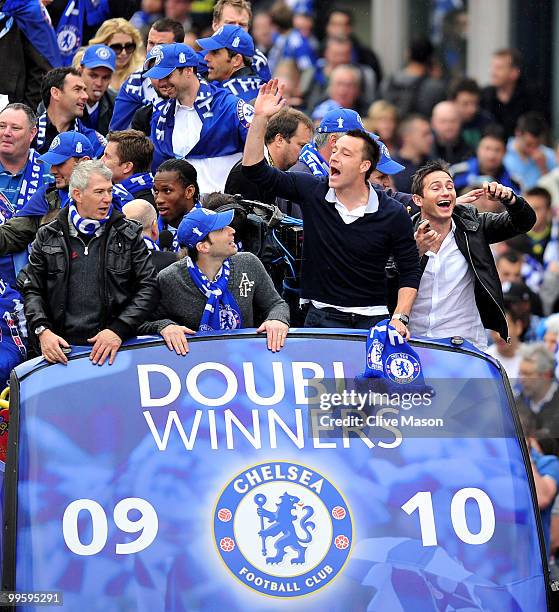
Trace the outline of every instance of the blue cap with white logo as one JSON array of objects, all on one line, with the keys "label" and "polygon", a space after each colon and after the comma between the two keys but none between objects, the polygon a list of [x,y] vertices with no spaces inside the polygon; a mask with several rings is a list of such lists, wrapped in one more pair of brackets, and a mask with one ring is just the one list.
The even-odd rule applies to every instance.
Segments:
[{"label": "blue cap with white logo", "polygon": [[165,78],[171,74],[176,68],[191,67],[198,67],[198,59],[194,49],[183,43],[174,43],[165,45],[157,45],[153,47],[148,55],[144,64],[144,68],[146,71],[143,76],[145,77],[159,79]]},{"label": "blue cap with white logo", "polygon": [[73,130],[61,133],[54,138],[50,146],[49,151],[37,158],[42,162],[51,165],[58,165],[72,158],[94,157],[94,150],[88,138],[79,132]]},{"label": "blue cap with white logo", "polygon": [[87,47],[81,61],[81,65],[86,68],[93,68],[104,67],[110,69],[113,73],[116,68],[116,54],[111,48],[106,45],[100,44],[96,44]]},{"label": "blue cap with white logo", "polygon": [[237,25],[228,24],[221,27],[209,38],[198,39],[197,42],[204,51],[210,51],[225,48],[247,57],[253,57],[255,52],[255,46],[252,38],[247,32]]},{"label": "blue cap with white logo", "polygon": [[391,175],[397,174],[405,169],[406,167],[392,159],[386,145],[382,142],[377,134],[371,132],[367,132],[378,144],[380,151],[380,159],[375,169],[384,174]]},{"label": "blue cap with white logo", "polygon": [[185,215],[179,225],[177,232],[177,238],[180,245],[194,248],[196,244],[204,239],[210,232],[222,229],[231,224],[234,216],[234,210],[231,210],[217,213],[211,210],[203,208],[194,208],[186,215]]},{"label": "blue cap with white logo", "polygon": [[327,112],[323,118],[318,128],[318,133],[335,133],[346,132],[355,129],[365,130],[363,123],[360,116],[355,110],[339,108]]}]

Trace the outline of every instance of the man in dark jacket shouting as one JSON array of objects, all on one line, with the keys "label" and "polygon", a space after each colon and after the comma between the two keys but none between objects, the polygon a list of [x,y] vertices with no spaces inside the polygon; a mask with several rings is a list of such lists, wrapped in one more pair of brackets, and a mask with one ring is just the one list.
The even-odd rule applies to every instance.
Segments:
[{"label": "man in dark jacket shouting", "polygon": [[25,300],[25,310],[30,338],[39,340],[41,354],[51,363],[68,363],[64,350],[71,344],[82,345],[93,344],[90,358],[94,364],[102,365],[107,358],[111,365],[122,342],[135,334],[138,327],[157,306],[158,298],[155,270],[142,236],[141,227],[114,210],[112,204],[112,173],[100,160],[91,160],[78,163],[71,176],[69,190],[71,200],[68,206],[62,209],[55,220],[39,229],[33,246],[28,265],[22,272],[19,280]]},{"label": "man in dark jacket shouting", "polygon": [[501,202],[505,209],[502,213],[481,213],[473,206],[456,204],[456,191],[446,163],[440,160],[428,162],[414,174],[412,185],[413,200],[422,210],[414,219],[416,241],[421,259],[422,277],[410,319],[411,332],[415,335],[440,338],[460,335],[482,350],[487,348],[487,329],[494,329],[507,341],[508,332],[501,285],[489,244],[507,240],[532,228],[536,220],[535,212],[524,199],[514,193],[511,188],[495,182],[485,183],[479,194]]}]

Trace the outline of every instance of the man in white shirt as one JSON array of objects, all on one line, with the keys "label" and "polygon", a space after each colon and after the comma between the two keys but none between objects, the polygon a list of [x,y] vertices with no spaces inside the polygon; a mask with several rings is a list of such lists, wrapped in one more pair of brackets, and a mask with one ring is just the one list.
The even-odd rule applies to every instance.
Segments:
[{"label": "man in white shirt", "polygon": [[412,185],[413,200],[422,211],[415,217],[416,239],[423,271],[418,293],[410,316],[410,328],[413,335],[438,338],[462,336],[483,351],[487,348],[486,328],[496,330],[507,342],[509,337],[501,285],[489,245],[529,231],[535,222],[535,214],[527,202],[510,189],[496,182],[485,183],[483,189],[485,197],[500,201],[507,209],[502,213],[481,213],[473,206],[456,204],[456,191],[446,163],[439,159],[427,163],[414,174]]},{"label": "man in white shirt", "polygon": [[158,107],[152,118],[152,139],[155,149],[153,165],[154,170],[165,160],[175,158],[185,158],[196,168],[201,192],[223,191],[226,180],[233,165],[240,160],[248,129],[254,110],[251,106],[228,91],[198,78],[197,74],[198,58],[195,52],[185,44],[176,43],[154,47],[146,62],[147,71],[144,76],[159,79],[159,87],[172,86],[171,98],[165,105]]}]

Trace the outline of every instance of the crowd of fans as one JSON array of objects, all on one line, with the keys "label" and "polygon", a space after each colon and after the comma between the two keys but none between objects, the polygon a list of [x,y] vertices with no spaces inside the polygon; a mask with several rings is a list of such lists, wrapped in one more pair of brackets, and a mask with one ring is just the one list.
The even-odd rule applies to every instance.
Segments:
[{"label": "crowd of fans", "polygon": [[[518,392],[519,409],[531,451],[536,486],[550,553],[559,548],[559,503],[551,520],[559,479],[559,359],[559,171],[545,116],[527,83],[518,51],[499,49],[491,60],[491,84],[481,84],[461,73],[445,80],[432,43],[426,38],[412,41],[405,66],[396,74],[385,74],[375,53],[356,38],[351,10],[333,7],[327,17],[324,35],[318,40],[312,0],[251,4],[246,0],[218,0],[217,4],[182,0],[31,0],[6,2],[0,15],[0,48],[11,48],[1,87],[7,104],[0,114],[0,273],[2,381],[25,357],[42,354],[49,362],[66,363],[70,345],[92,345],[92,363],[113,362],[122,342],[140,333],[160,333],[172,351],[188,353],[187,335],[197,331],[257,327],[273,352],[283,347],[290,323],[319,327],[368,327],[387,317],[402,335],[462,336],[500,361]],[[292,231],[292,246],[245,211],[236,196],[278,207]]]}]

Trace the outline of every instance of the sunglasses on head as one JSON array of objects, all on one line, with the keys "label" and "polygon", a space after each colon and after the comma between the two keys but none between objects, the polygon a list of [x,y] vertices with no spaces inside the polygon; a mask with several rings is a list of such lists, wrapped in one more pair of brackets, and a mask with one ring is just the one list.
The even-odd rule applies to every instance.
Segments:
[{"label": "sunglasses on head", "polygon": [[118,55],[124,51],[128,54],[134,52],[136,49],[136,44],[132,42],[124,44],[120,43],[115,43],[108,46]]}]

